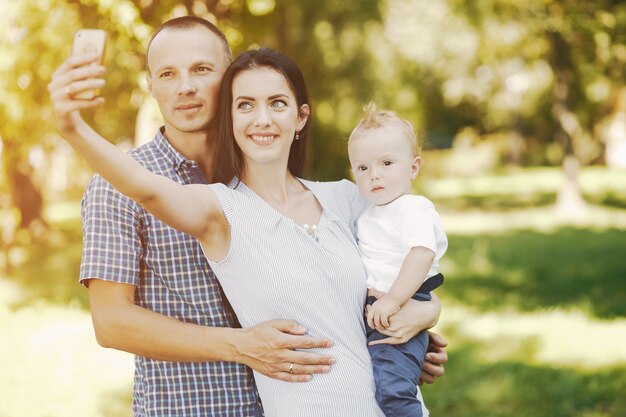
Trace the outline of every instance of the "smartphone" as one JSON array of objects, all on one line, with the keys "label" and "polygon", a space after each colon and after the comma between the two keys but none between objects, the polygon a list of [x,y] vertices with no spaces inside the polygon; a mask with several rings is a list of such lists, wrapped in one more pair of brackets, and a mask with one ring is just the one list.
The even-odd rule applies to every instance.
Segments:
[{"label": "smartphone", "polygon": [[[107,40],[107,34],[104,30],[94,29],[81,29],[76,32],[73,43],[72,54],[81,54],[89,52],[96,52],[98,55],[98,62],[103,65]],[[90,100],[98,96],[100,90],[93,89],[74,94],[72,97],[76,99]]]}]

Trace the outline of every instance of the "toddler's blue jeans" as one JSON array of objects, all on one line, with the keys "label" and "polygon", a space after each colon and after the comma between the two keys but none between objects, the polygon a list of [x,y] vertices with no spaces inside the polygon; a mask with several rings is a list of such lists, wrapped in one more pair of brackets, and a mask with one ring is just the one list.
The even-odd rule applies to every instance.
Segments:
[{"label": "toddler's blue jeans", "polygon": [[[389,337],[369,327],[366,320],[365,324],[367,333],[368,349],[371,357],[376,387],[376,399],[386,417],[423,417],[422,405],[417,396],[419,388],[417,384],[423,368],[424,358],[427,351],[429,340],[427,332],[423,331],[405,343],[400,345],[380,344],[369,347],[369,342]],[[443,276],[439,274],[427,279],[412,298],[418,300],[428,301],[432,299],[430,292],[443,283]],[[368,297],[366,304],[372,304],[376,301],[376,297]]]}]

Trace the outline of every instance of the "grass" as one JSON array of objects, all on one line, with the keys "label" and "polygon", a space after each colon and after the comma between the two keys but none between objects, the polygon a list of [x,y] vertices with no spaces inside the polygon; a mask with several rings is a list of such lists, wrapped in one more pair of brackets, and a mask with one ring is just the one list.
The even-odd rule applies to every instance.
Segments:
[{"label": "grass", "polygon": [[42,241],[19,245],[11,250],[10,256],[13,265],[10,272],[4,274],[10,275],[10,282],[13,288],[13,295],[9,305],[13,308],[29,305],[40,300],[45,300],[50,303],[65,304],[72,302],[77,302],[84,308],[88,308],[87,292],[78,283],[82,243],[80,222],[77,211],[74,217],[60,221],[52,221],[53,226]]},{"label": "grass", "polygon": [[440,291],[456,301],[465,303],[481,311],[490,311],[505,308],[513,308],[521,312],[552,307],[570,308],[575,307],[582,308],[590,315],[603,318],[626,317],[626,262],[622,254],[626,254],[626,232],[614,229],[601,231],[566,227],[550,233],[525,230],[475,236],[450,236],[450,247],[441,267],[448,272],[449,284]]},{"label": "grass", "polygon": [[130,415],[129,409],[132,378],[132,357],[125,353],[99,348],[96,344],[89,316],[78,304],[64,305],[55,305],[41,301],[13,311],[0,306],[0,331],[3,341],[0,348],[0,417],[121,417]]},{"label": "grass", "polygon": [[[451,245],[441,265],[448,281],[438,292],[445,306],[437,330],[450,340],[446,377],[423,389],[432,416],[471,417],[621,417],[626,406],[626,285],[626,209],[626,179],[621,174],[587,169],[580,175],[587,200],[612,195],[615,201],[602,206],[590,205],[580,218],[564,220],[556,216],[550,206],[531,207],[525,201],[550,200],[559,186],[559,170],[531,170],[505,175],[455,179],[425,179],[430,188],[423,193],[433,198],[441,212]],[[76,204],[50,207],[49,217],[55,229],[44,241],[13,248],[14,271],[0,276],[0,417],[130,416],[132,368],[132,355],[99,347],[94,338],[86,300],[87,292],[76,282],[80,257],[80,229]],[[470,206],[455,205],[468,196],[475,199]]]},{"label": "grass", "polygon": [[435,384],[424,389],[424,394],[432,416],[494,417],[615,417],[622,416],[626,405],[623,393],[626,386],[626,365],[609,367],[591,372],[579,370],[573,367],[538,366],[524,362],[524,350],[518,352],[519,358],[494,361],[485,361],[480,353],[484,347],[481,343],[466,342],[457,349],[450,352],[450,361],[446,369],[446,377]]}]

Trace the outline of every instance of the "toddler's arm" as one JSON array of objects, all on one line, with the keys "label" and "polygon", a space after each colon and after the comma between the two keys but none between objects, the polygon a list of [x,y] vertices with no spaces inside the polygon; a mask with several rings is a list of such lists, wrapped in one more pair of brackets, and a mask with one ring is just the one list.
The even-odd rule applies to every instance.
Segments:
[{"label": "toddler's arm", "polygon": [[406,301],[408,301],[424,281],[435,258],[435,254],[432,250],[419,246],[411,249],[403,261],[399,274],[388,293],[379,298],[368,310],[368,323],[370,327],[378,329],[384,329],[389,327],[389,317],[397,312]]}]

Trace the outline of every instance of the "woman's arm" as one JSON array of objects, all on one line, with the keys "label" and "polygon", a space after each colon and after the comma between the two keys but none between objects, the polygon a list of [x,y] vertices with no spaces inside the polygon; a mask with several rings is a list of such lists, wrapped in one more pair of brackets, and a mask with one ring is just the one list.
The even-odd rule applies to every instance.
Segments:
[{"label": "woman's arm", "polygon": [[[140,204],[159,219],[171,226],[195,237],[204,243],[223,242],[228,235],[226,220],[216,195],[205,185],[181,185],[165,177],[152,173],[128,155],[103,138],[88,125],[81,117],[79,111],[102,104],[102,99],[88,100],[72,100],[71,95],[86,89],[102,86],[103,69],[95,65],[86,65],[91,62],[89,55],[71,57],[56,71],[48,87],[59,129],[62,135],[73,148],[84,157],[92,168],[99,173],[119,191]],[[223,233],[217,237],[212,233]]]},{"label": "woman's arm", "polygon": [[439,298],[433,293],[431,301],[419,301],[411,299],[405,303],[399,311],[390,317],[390,326],[385,329],[378,330],[383,334],[389,336],[388,338],[375,341],[369,344],[372,345],[381,343],[394,344],[398,344],[405,343],[421,331],[431,328],[437,323],[441,309],[441,304]]},{"label": "woman's arm", "polygon": [[429,271],[435,257],[435,253],[431,250],[424,247],[418,246],[412,248],[406,256],[401,266],[398,276],[387,293],[383,295],[369,308],[368,315],[368,322],[369,326],[378,330],[389,327],[390,323],[390,317],[398,312],[402,306],[406,303],[422,284]]},{"label": "woman's arm", "polygon": [[[385,343],[386,344],[399,344],[404,343],[421,331],[430,328],[436,324],[440,313],[441,306],[439,298],[433,293],[431,301],[419,301],[411,299],[403,306],[399,312],[390,317],[390,326],[386,329],[379,330],[380,332],[390,337],[371,342],[370,345]],[[429,344],[422,371],[419,382],[420,386],[423,382],[430,384],[434,383],[437,378],[442,377],[445,373],[444,364],[449,360],[445,349],[448,344],[446,340],[436,333],[428,332],[429,336]]]},{"label": "woman's arm", "polygon": [[203,185],[181,185],[166,177],[152,173],[130,156],[103,138],[81,119],[77,123],[77,128],[73,134],[65,135],[66,139],[78,153],[82,155],[93,169],[100,174],[120,192],[138,203],[155,216],[169,225],[183,232],[200,239],[205,236],[210,223],[218,220],[223,214],[217,196],[207,187]]}]

